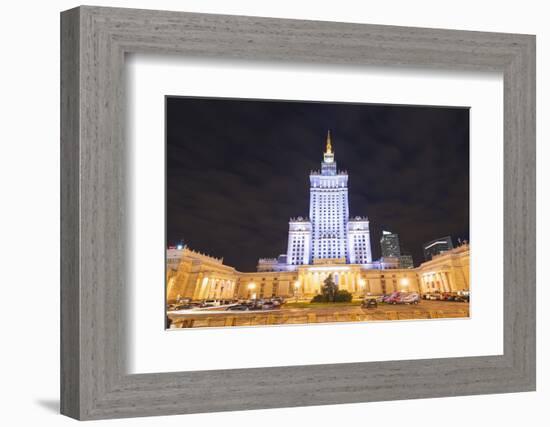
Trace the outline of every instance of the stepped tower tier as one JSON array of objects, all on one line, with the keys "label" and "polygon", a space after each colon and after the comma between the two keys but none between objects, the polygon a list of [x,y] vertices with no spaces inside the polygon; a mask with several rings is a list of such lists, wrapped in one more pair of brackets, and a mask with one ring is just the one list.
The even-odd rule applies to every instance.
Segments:
[{"label": "stepped tower tier", "polygon": [[297,217],[299,218],[291,218],[289,222],[289,229],[287,255],[287,264],[294,265],[303,265],[311,263],[311,221],[307,218]]},{"label": "stepped tower tier", "polygon": [[258,263],[258,270],[264,271],[277,269],[281,270],[295,271],[300,265],[317,264],[359,264],[366,265],[372,263],[370,240],[369,222],[366,217],[356,217],[350,218],[348,198],[348,175],[346,171],[338,170],[330,131],[327,131],[326,143],[320,170],[310,172],[310,200],[309,217],[290,218],[287,251],[285,260],[263,259]]},{"label": "stepped tower tier", "polygon": [[348,174],[343,171],[338,171],[332,144],[331,135],[329,130],[326,141],[326,147],[321,165],[321,171],[315,171],[310,174],[310,215],[312,231],[312,262],[322,259],[344,259],[349,263],[349,255],[347,241],[347,225],[349,216],[348,195]]}]

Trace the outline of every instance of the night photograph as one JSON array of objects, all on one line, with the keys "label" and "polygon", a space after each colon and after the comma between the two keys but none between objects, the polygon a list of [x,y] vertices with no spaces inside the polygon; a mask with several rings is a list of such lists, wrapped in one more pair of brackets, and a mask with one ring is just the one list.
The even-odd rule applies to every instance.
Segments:
[{"label": "night photograph", "polygon": [[429,319],[442,317],[469,317],[469,108],[241,99],[165,97],[166,162],[166,284],[167,328],[246,326],[388,320]]}]

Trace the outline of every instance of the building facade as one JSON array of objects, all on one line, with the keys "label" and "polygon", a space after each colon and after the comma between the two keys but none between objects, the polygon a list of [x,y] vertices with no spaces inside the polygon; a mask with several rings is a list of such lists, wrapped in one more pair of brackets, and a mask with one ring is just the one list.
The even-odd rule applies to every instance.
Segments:
[{"label": "building facade", "polygon": [[382,231],[382,235],[380,241],[382,259],[393,259],[397,260],[398,268],[406,269],[413,268],[414,266],[412,255],[408,254],[403,254],[401,250],[400,240],[398,234],[388,231]]},{"label": "building facade", "polygon": [[424,257],[426,261],[432,260],[432,257],[446,251],[453,249],[453,245],[452,240],[450,236],[445,236],[431,241],[424,244],[423,247]]},{"label": "building facade", "polygon": [[399,267],[404,269],[413,268],[414,266],[412,255],[408,254],[402,254],[399,258]]},{"label": "building facade", "polygon": [[289,222],[288,244],[286,262],[289,265],[295,265],[308,264],[311,262],[312,240],[312,222],[305,218],[300,217],[296,218],[291,218]]},{"label": "building facade", "polygon": [[440,292],[455,292],[470,289],[470,252],[468,243],[433,256],[432,259],[423,263],[416,269],[418,276],[418,282],[419,288],[421,293]]},{"label": "building facade", "polygon": [[362,264],[366,265],[372,263],[372,257],[370,241],[370,237],[369,222],[367,217],[356,216],[350,219],[348,223],[348,233],[347,237],[348,247],[348,259],[350,264]]},{"label": "building facade", "polygon": [[384,269],[373,268],[360,264],[347,264],[337,260],[329,262],[298,266],[295,270],[241,272],[224,264],[222,259],[208,256],[185,248],[180,259],[179,264],[167,269],[167,302],[171,303],[183,298],[195,300],[216,299],[247,299],[279,297],[307,300],[320,293],[325,279],[331,274],[339,289],[348,290],[356,299],[369,295],[380,295],[398,291],[406,291],[423,293],[466,291],[470,289],[469,268],[469,246],[465,244],[439,255],[415,268],[401,268],[397,267]]},{"label": "building facade", "polygon": [[174,302],[184,298],[195,300],[220,299],[231,299],[235,297],[238,273],[234,268],[223,264],[223,258],[216,258],[192,250],[185,246],[182,250],[178,250],[179,258],[171,250],[171,257],[167,256],[166,277],[166,296],[167,302]]},{"label": "building facade", "polygon": [[381,254],[382,257],[389,257],[400,258],[401,254],[400,244],[398,235],[389,231],[382,231],[382,235],[380,240]]},{"label": "building facade", "polygon": [[179,264],[182,258],[184,252],[183,250],[183,246],[184,245],[175,247],[177,246],[170,247],[167,249],[166,256],[166,261],[167,269],[172,269],[176,268]]}]

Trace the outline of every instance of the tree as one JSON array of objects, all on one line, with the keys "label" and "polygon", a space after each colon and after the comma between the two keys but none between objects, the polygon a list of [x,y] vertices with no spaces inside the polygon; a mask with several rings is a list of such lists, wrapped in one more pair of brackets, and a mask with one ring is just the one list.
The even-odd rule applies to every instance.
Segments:
[{"label": "tree", "polygon": [[324,280],[324,284],[322,288],[322,292],[324,297],[325,297],[328,302],[334,302],[335,300],[335,296],[338,290],[338,287],[334,281],[332,277],[332,274],[328,274],[330,275]]},{"label": "tree", "polygon": [[350,302],[352,301],[353,295],[349,292],[345,290],[338,290],[335,295],[333,300],[337,303],[344,302]]}]

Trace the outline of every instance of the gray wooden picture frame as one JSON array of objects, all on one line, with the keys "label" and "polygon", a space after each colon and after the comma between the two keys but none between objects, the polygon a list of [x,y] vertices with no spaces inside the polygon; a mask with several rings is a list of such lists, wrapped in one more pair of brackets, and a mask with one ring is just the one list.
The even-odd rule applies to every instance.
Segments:
[{"label": "gray wooden picture frame", "polygon": [[[238,410],[527,391],[535,389],[535,36],[525,35],[248,17],[81,6],[61,13],[61,413],[80,420]],[[179,54],[184,56],[272,60],[305,63],[422,67],[455,70],[490,70],[504,73],[504,318],[503,355],[491,356],[262,368],[223,370],[128,375],[126,371],[125,289],[127,278],[126,173],[124,60],[127,53]]]}]

